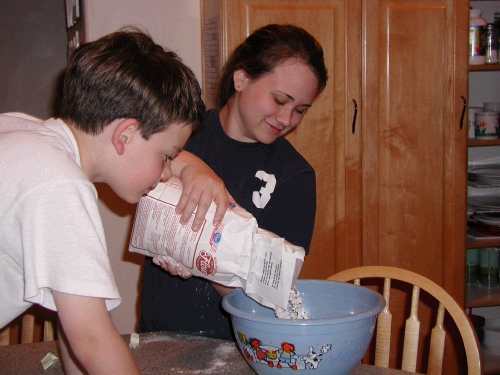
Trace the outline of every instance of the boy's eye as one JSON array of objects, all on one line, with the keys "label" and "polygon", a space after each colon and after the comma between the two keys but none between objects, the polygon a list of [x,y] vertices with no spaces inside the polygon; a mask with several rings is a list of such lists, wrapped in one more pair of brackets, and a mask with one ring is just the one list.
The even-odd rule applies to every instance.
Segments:
[{"label": "boy's eye", "polygon": [[284,105],[285,103],[281,101],[277,98],[275,98],[275,102],[279,105]]},{"label": "boy's eye", "polygon": [[170,162],[174,159],[175,159],[175,157],[179,155],[180,152],[178,152],[173,155],[171,155],[165,154],[165,161],[167,162],[171,161]]}]

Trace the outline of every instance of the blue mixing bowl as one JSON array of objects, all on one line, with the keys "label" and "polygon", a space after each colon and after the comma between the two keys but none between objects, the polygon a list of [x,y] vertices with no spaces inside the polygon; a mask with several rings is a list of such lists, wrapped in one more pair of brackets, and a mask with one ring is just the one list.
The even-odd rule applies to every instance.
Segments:
[{"label": "blue mixing bowl", "polygon": [[303,320],[277,319],[273,310],[261,305],[246,295],[241,288],[231,291],[222,299],[222,307],[230,314],[233,328],[238,345],[247,362],[258,375],[267,375],[292,373],[323,375],[349,375],[365,354],[373,334],[377,314],[385,307],[385,300],[380,294],[368,288],[347,283],[325,280],[299,279],[296,286],[302,297],[302,307],[310,318]]}]

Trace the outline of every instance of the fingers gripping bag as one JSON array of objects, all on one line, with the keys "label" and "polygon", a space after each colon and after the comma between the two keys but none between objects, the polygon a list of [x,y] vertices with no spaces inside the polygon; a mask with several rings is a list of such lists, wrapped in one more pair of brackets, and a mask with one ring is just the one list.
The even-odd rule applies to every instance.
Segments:
[{"label": "fingers gripping bag", "polygon": [[192,274],[229,287],[242,287],[246,294],[258,302],[272,308],[277,307],[286,308],[291,290],[295,285],[303,263],[305,252],[303,248],[292,244],[272,233],[259,228],[256,219],[241,207],[233,203],[229,206],[221,223],[217,228],[212,225],[216,207],[215,202],[210,206],[200,230],[196,233],[191,230],[194,213],[186,226],[179,223],[180,216],[174,212],[182,192],[182,182],[175,177],[164,183],[159,183],[155,189],[140,199],[136,212],[129,247],[129,251],[153,257],[167,255],[185,266]]}]

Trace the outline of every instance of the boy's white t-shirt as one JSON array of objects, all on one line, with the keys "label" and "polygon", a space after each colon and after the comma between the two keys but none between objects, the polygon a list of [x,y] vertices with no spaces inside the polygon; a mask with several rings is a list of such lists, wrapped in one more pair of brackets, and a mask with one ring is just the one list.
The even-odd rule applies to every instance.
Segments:
[{"label": "boy's white t-shirt", "polygon": [[40,120],[20,113],[0,114],[0,328],[7,324],[28,308],[33,302],[55,311],[52,289],[69,294],[105,298],[108,310],[118,306],[121,302],[108,258],[104,232],[97,204],[97,191],[81,169],[79,152],[75,138],[66,124],[59,119]]}]

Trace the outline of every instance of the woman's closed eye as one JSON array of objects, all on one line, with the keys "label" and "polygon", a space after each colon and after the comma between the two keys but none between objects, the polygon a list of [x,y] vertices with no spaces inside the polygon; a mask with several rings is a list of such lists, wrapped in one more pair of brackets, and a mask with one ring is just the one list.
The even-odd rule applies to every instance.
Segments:
[{"label": "woman's closed eye", "polygon": [[[311,106],[306,105],[302,105],[302,106],[294,108],[294,111],[300,115],[304,115],[307,111],[307,109]],[[288,103],[282,101],[279,99],[275,97],[274,99],[277,104],[281,106],[283,106]]]},{"label": "woman's closed eye", "polygon": [[285,103],[277,98],[274,98],[275,101],[278,105],[283,106]]}]

